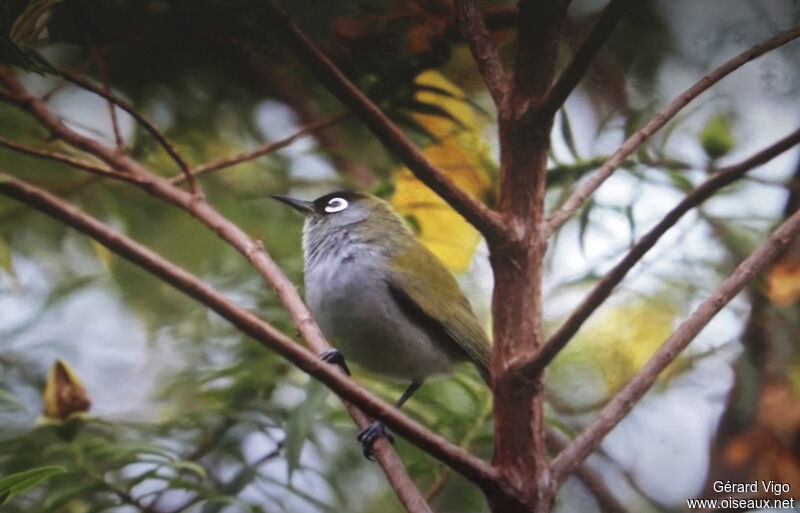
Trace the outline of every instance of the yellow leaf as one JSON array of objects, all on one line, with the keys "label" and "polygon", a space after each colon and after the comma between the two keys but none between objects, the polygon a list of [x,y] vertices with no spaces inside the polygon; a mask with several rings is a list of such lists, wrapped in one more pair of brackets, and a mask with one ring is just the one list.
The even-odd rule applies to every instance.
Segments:
[{"label": "yellow leaf", "polygon": [[800,295],[800,263],[791,258],[785,258],[777,263],[773,266],[767,280],[767,295],[772,303],[779,306],[785,306],[794,302]]},{"label": "yellow leaf", "polygon": [[70,366],[58,359],[50,370],[46,381],[44,393],[44,417],[51,419],[64,420],[74,414],[88,411],[91,403],[80,379]]},{"label": "yellow leaf", "polygon": [[[483,198],[492,184],[482,164],[490,159],[488,147],[482,138],[482,128],[470,106],[463,98],[463,92],[436,71],[426,71],[417,77],[417,83],[445,91],[450,95],[424,90],[416,93],[416,100],[439,108],[447,112],[453,119],[433,114],[413,113],[412,117],[437,141],[423,150],[425,157],[441,170],[460,188],[476,198]],[[452,271],[463,271],[468,267],[480,237],[479,233],[447,204],[412,174],[406,167],[397,172],[395,193],[392,200],[393,207],[403,216],[412,219],[421,241]]]},{"label": "yellow leaf", "polygon": [[[675,313],[671,306],[660,301],[648,301],[642,300],[628,305],[611,307],[603,309],[585,325],[548,368],[548,387],[563,401],[575,407],[585,407],[596,406],[621,388],[647,361],[672,331]],[[665,372],[668,376],[680,363],[676,359]]]},{"label": "yellow leaf", "polygon": [[104,268],[108,268],[111,262],[112,254],[110,250],[101,244],[92,239],[90,242],[96,256]]}]

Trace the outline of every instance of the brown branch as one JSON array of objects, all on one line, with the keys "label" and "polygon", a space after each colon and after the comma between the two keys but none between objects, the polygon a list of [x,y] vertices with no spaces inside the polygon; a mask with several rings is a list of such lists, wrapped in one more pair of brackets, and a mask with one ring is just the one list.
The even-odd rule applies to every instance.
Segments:
[{"label": "brown branch", "polygon": [[[288,312],[301,335],[313,351],[319,354],[330,347],[302,301],[294,285],[285,276],[259,242],[253,240],[237,226],[220,214],[201,198],[184,191],[155,175],[125,154],[121,154],[73,131],[59,120],[40,99],[30,95],[7,69],[0,66],[0,80],[15,93],[10,99],[21,108],[33,114],[56,137],[103,160],[112,166],[141,179],[137,185],[152,195],[185,210],[247,258],[263,278],[269,283]],[[422,448],[480,486],[488,493],[511,494],[497,480],[494,469],[475,456],[421,427],[404,415],[394,410],[390,417],[384,417],[383,412],[376,414],[398,433],[404,436],[414,432],[408,440]],[[395,489],[404,494],[399,497],[408,508],[423,502],[416,488],[408,486],[409,479],[402,465],[388,442],[380,438],[373,447],[375,456]],[[370,420],[352,404],[345,405],[359,427],[366,427]],[[364,389],[353,385],[363,395],[369,396],[374,405],[382,402]],[[394,424],[394,418],[405,418],[405,427]],[[364,410],[372,415],[376,411],[368,406]],[[417,439],[421,432],[423,438]]]},{"label": "brown branch", "polygon": [[[603,513],[626,513],[629,509],[620,502],[607,486],[603,480],[584,462],[578,466],[575,472],[577,476],[590,491],[593,495]],[[569,440],[566,436],[554,428],[547,429],[547,440],[549,444],[555,452],[560,452],[566,447]]]},{"label": "brown branch", "polygon": [[503,239],[510,236],[507,227],[499,215],[461,189],[447,176],[430,163],[403,133],[400,129],[389,120],[382,111],[348,80],[342,73],[300,29],[275,0],[264,0],[267,6],[283,31],[297,56],[316,76],[325,87],[354,113],[376,136],[389,151],[402,162],[424,183],[441,197],[488,239],[492,240]]},{"label": "brown branch", "polygon": [[605,436],[610,432],[647,392],[660,374],[726,304],[738,294],[744,286],[764,269],[785,249],[800,232],[800,210],[783,223],[741,263],[731,275],[725,279],[713,294],[700,304],[690,316],[666,340],[642,368],[626,385],[601,411],[595,420],[574,439],[572,443],[553,460],[551,466],[554,486],[558,486],[600,443]]},{"label": "brown branch", "polygon": [[476,0],[455,0],[458,26],[469,47],[474,59],[498,110],[502,110],[508,90],[508,79],[494,44],[492,40],[483,16],[478,8]]},{"label": "brown branch", "polygon": [[133,183],[139,181],[134,177],[123,173],[119,173],[109,168],[101,166],[57,152],[53,152],[21,144],[10,140],[0,136],[0,146],[5,147],[14,151],[36,157],[54,161],[85,171],[98,176],[113,178]]},{"label": "brown branch", "polygon": [[505,513],[542,512],[550,510],[553,498],[548,485],[550,481],[544,430],[545,419],[541,378],[527,379],[518,373],[518,362],[531,358],[544,341],[541,322],[543,267],[545,245],[541,235],[544,217],[545,178],[552,119],[539,119],[526,116],[530,109],[542,101],[551,83],[566,10],[555,0],[520,0],[519,5],[517,44],[511,88],[505,108],[498,117],[498,137],[500,149],[500,175],[498,191],[498,210],[513,230],[514,238],[508,241],[488,241],[494,278],[492,310],[494,335],[490,367],[494,397],[494,425],[493,464],[505,479],[520,490],[515,502],[489,501],[492,511]]},{"label": "brown branch", "polygon": [[732,58],[705,76],[679,96],[660,113],[653,117],[646,125],[630,136],[614,154],[581,186],[567,199],[561,207],[548,218],[544,236],[548,236],[568,220],[621,163],[652,135],[661,128],[690,102],[723,78],[748,62],[799,37],[800,37],[800,26],[796,26],[791,29],[780,33]]},{"label": "brown branch", "polygon": [[[64,187],[57,189],[57,194],[64,196],[69,196],[78,193],[85,188],[101,180],[102,177],[96,175],[85,177],[84,179],[68,185]],[[19,204],[0,212],[0,223],[11,219],[18,220],[19,216],[24,215],[32,211],[27,206]]]},{"label": "brown branch", "polygon": [[[301,137],[311,134],[324,129],[338,122],[348,116],[350,113],[345,112],[305,125],[292,134],[283,139],[271,142],[261,145],[253,150],[239,154],[229,158],[225,158],[210,162],[196,167],[190,170],[189,174],[194,177],[228,168],[260,157],[288,146]],[[187,175],[181,173],[169,179],[170,183],[175,184],[179,184],[183,182],[187,179]]]},{"label": "brown branch", "polygon": [[[42,100],[49,102],[53,96],[63,89],[69,82],[60,76],[58,82],[47,91],[41,95]],[[94,56],[89,55],[75,66],[71,68],[72,72],[81,74],[90,68],[94,60]]]},{"label": "brown branch", "polygon": [[554,115],[567,99],[589,67],[594,58],[609,37],[624,14],[625,10],[630,6],[632,0],[610,0],[598,19],[590,33],[582,43],[569,63],[550,90],[542,105],[538,108],[539,114],[546,118]]},{"label": "brown branch", "polygon": [[98,95],[115,104],[124,110],[134,118],[145,130],[151,134],[178,166],[189,184],[191,192],[196,195],[200,193],[196,183],[189,171],[189,166],[183,158],[169,141],[163,133],[148,120],[133,106],[126,101],[101,87],[97,86],[77,75],[68,71],[61,71],[60,75],[67,80],[81,87]]},{"label": "brown branch", "polygon": [[533,376],[539,374],[555,357],[576,333],[593,312],[601,305],[637,262],[654,246],[661,236],[679,221],[683,215],[706,200],[722,188],[741,178],[750,170],[765,163],[794,146],[800,143],[800,128],[775,143],[739,163],[718,170],[714,175],[692,191],[629,250],[626,256],[598,282],[594,288],[542,347],[535,357],[523,366],[523,371],[526,375]]},{"label": "brown branch", "polygon": [[[315,355],[286,336],[262,319],[236,305],[198,278],[130,239],[113,231],[92,217],[70,204],[38,188],[0,172],[0,193],[24,203],[86,234],[112,251],[138,265],[216,312],[246,334],[284,357],[302,370],[325,384],[346,401],[358,405],[367,413],[383,420],[398,433],[430,454],[444,462],[485,490],[494,490],[499,487],[496,471],[479,459],[421,426],[390,405],[356,384],[334,366],[324,362]],[[397,479],[391,484],[402,482],[415,490],[396,489],[409,511],[431,511],[420,502],[407,501],[407,495],[420,496],[407,474],[403,480]],[[398,461],[397,466],[386,471],[391,479],[404,470]]]},{"label": "brown branch", "polygon": [[[94,46],[93,49],[94,57],[97,67],[98,75],[100,76],[103,87],[103,91],[107,94],[110,94],[111,90],[106,67],[102,52],[98,46]],[[116,145],[118,151],[125,151],[124,143],[121,134],[116,113],[115,105],[112,101],[107,99],[108,108]]]}]

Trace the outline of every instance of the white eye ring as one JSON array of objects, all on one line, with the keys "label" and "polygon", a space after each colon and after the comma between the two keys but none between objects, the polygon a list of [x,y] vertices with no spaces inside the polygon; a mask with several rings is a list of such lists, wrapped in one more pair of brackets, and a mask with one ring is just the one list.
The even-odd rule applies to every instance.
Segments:
[{"label": "white eye ring", "polygon": [[340,197],[336,197],[331,199],[328,203],[328,205],[324,208],[325,212],[332,213],[340,212],[348,207],[349,203],[344,199]]}]

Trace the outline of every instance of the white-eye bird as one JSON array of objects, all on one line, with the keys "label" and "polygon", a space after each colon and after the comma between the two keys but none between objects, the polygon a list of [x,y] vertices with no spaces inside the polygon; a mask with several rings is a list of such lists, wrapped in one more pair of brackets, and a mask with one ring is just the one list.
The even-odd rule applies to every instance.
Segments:
[{"label": "white-eye bird", "polygon": [[[322,331],[337,349],[321,355],[324,360],[346,367],[342,354],[368,371],[391,378],[409,381],[410,385],[395,404],[398,408],[431,376],[449,373],[460,362],[468,361],[474,364],[483,379],[488,383],[490,344],[484,331],[453,277],[437,257],[422,244],[388,204],[375,196],[358,192],[343,191],[327,194],[311,202],[280,195],[271,196],[304,214],[303,241],[306,301]],[[388,435],[382,422],[377,421],[358,434],[366,457],[371,458],[371,446],[380,435]]]}]

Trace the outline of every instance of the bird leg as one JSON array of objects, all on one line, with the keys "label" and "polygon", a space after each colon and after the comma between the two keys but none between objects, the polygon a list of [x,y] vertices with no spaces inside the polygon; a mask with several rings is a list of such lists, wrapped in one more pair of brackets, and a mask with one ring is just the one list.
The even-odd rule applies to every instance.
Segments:
[{"label": "bird leg", "polygon": [[320,355],[320,359],[325,362],[331,364],[338,365],[347,375],[351,375],[350,371],[346,363],[344,356],[341,352],[334,348],[333,348],[324,352]]},{"label": "bird leg", "polygon": [[[358,433],[357,439],[362,445],[362,451],[364,455],[368,460],[373,461],[372,446],[379,437],[384,436],[390,443],[394,443],[394,437],[382,421],[379,420],[374,422]],[[403,393],[399,399],[395,402],[395,406],[399,409],[423,384],[423,379],[415,379]]]}]

